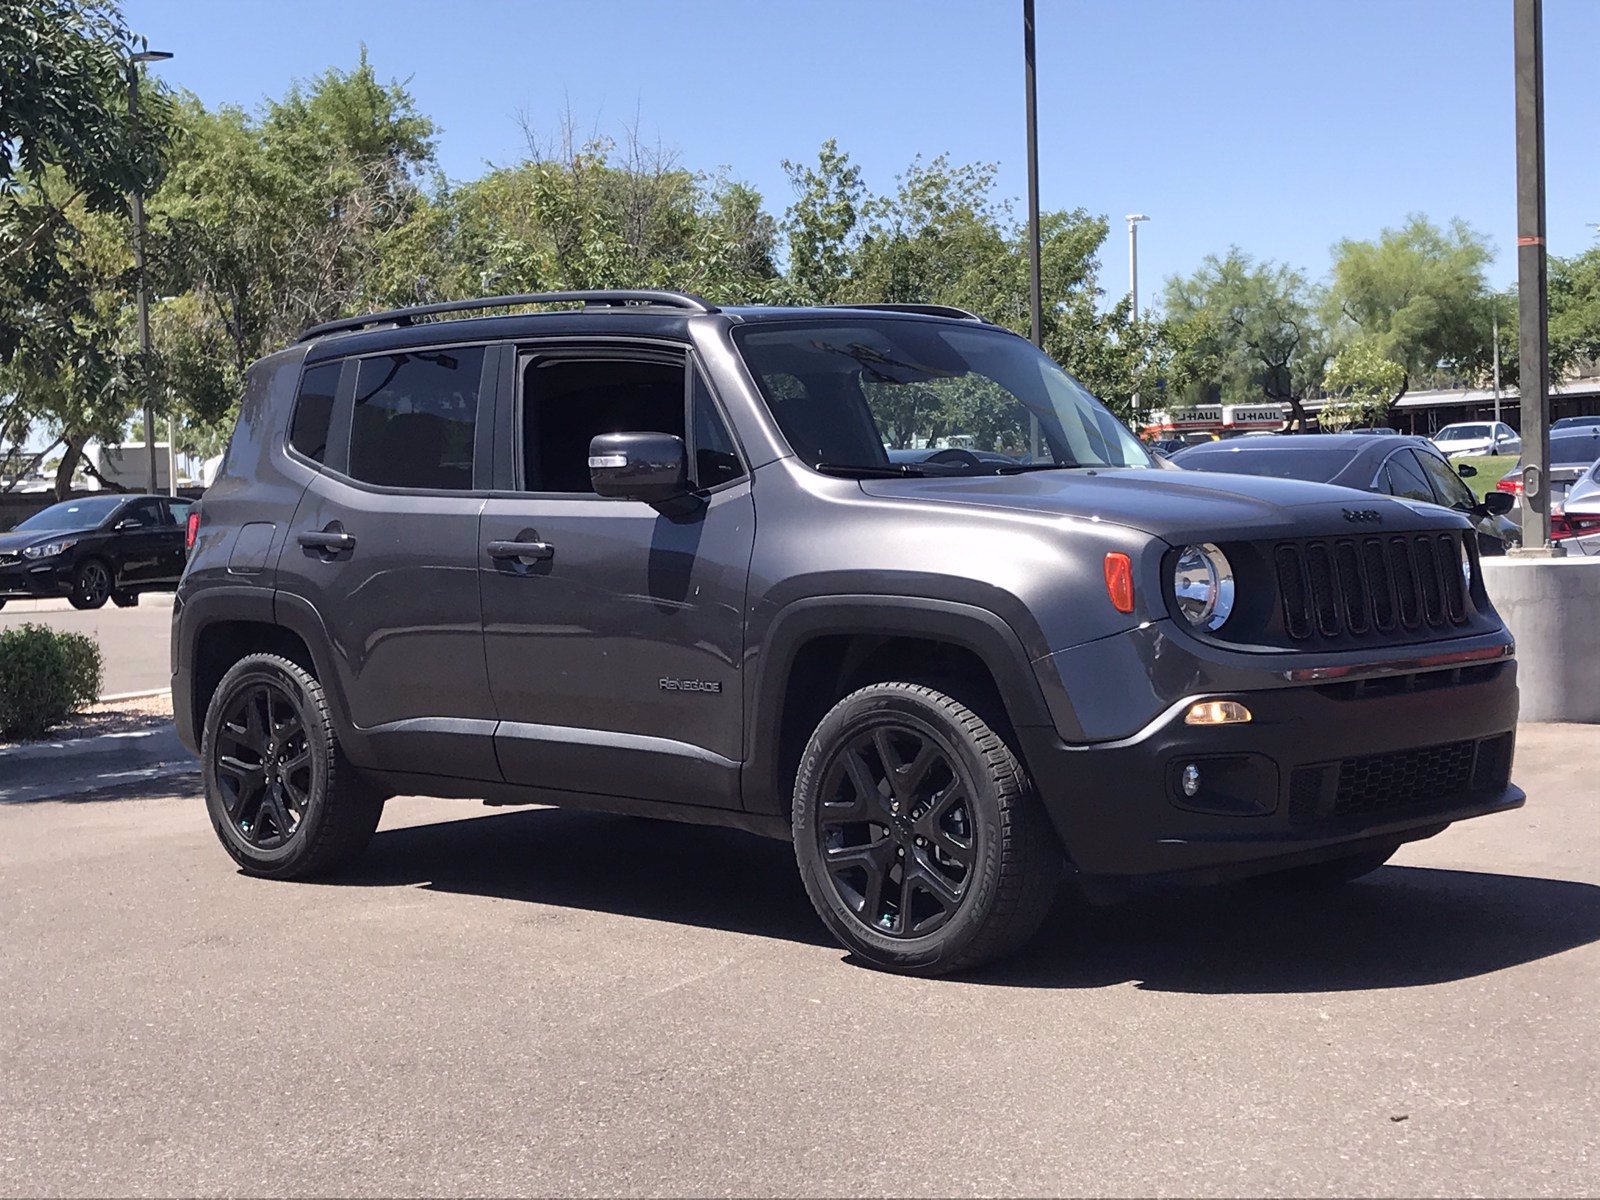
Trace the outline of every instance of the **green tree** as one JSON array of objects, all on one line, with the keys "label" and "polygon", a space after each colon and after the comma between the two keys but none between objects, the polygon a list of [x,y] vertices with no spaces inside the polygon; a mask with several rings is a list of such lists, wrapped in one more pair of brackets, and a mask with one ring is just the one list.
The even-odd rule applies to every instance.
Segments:
[{"label": "green tree", "polygon": [[1406,370],[1411,386],[1443,386],[1481,378],[1491,355],[1489,291],[1484,274],[1494,254],[1489,241],[1458,218],[1442,229],[1418,213],[1396,229],[1384,229],[1376,240],[1342,240],[1334,247],[1331,285],[1327,297],[1327,319],[1339,342],[1359,337]]},{"label": "green tree", "polygon": [[1234,246],[1225,257],[1208,256],[1190,278],[1173,277],[1166,282],[1164,331],[1169,340],[1168,379],[1177,385],[1169,389],[1177,406],[1215,399],[1225,403],[1280,402],[1289,405],[1296,425],[1304,429],[1307,419],[1303,401],[1321,384],[1328,357],[1326,335],[1317,317],[1318,294],[1301,273],[1282,264],[1255,260]]},{"label": "green tree", "polygon": [[1383,420],[1392,404],[1405,392],[1406,372],[1404,367],[1383,355],[1370,341],[1355,341],[1342,348],[1328,366],[1322,385],[1327,397],[1319,414],[1319,424],[1326,429],[1340,429],[1373,425]]},{"label": "green tree", "polygon": [[0,435],[19,440],[30,427],[42,425],[66,447],[56,478],[58,495],[68,488],[86,440],[94,436],[119,437],[139,382],[148,376],[149,364],[138,360],[126,319],[133,294],[127,193],[157,183],[167,140],[168,106],[164,91],[152,81],[144,87],[140,120],[133,120],[128,107],[130,56],[145,44],[127,27],[115,5],[84,0],[9,0],[0,28],[0,398]]},{"label": "green tree", "polygon": [[815,167],[784,160],[782,165],[797,195],[785,218],[789,263],[786,285],[790,299],[801,304],[824,304],[838,301],[849,288],[853,252],[858,239],[858,225],[867,196],[859,168],[850,163],[848,154],[838,150],[835,139],[828,139],[821,147]]},{"label": "green tree", "polygon": [[[1557,378],[1579,365],[1591,365],[1600,360],[1600,245],[1570,258],[1552,257],[1549,262],[1549,346],[1552,376]],[[1507,332],[1502,321],[1502,336]]]}]

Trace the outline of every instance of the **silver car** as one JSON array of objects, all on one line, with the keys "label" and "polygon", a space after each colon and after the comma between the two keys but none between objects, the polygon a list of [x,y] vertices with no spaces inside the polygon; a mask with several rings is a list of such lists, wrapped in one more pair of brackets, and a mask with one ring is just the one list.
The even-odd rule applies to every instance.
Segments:
[{"label": "silver car", "polygon": [[1562,543],[1570,554],[1600,556],[1600,460],[1589,467],[1568,491],[1559,513],[1552,513],[1551,526],[1551,539]]},{"label": "silver car", "polygon": [[1452,424],[1438,431],[1431,439],[1446,457],[1521,454],[1520,436],[1505,423],[1490,421]]}]

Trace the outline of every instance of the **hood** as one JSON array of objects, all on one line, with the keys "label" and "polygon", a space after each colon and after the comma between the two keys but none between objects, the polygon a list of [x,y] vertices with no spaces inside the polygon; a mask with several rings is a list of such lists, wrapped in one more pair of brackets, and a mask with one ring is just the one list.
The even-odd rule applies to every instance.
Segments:
[{"label": "hood", "polygon": [[28,531],[0,533],[0,553],[15,553],[25,547],[43,541],[52,540],[56,537],[65,535],[42,530],[32,530]]},{"label": "hood", "polygon": [[[1073,469],[1016,475],[868,480],[860,485],[869,495],[1054,515],[1123,525],[1174,543],[1329,535],[1339,533],[1466,527],[1462,516],[1432,504],[1421,504],[1325,484],[1257,476],[1144,469]],[[1346,513],[1377,513],[1376,519]]]}]

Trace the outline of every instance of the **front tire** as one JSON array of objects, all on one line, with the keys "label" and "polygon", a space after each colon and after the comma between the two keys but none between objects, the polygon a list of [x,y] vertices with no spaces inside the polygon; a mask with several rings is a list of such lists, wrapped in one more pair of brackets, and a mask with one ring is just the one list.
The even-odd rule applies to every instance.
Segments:
[{"label": "front tire", "polygon": [[118,590],[111,594],[112,603],[117,607],[122,608],[136,607],[139,603],[139,593],[126,590]]},{"label": "front tire", "polygon": [[73,588],[68,598],[71,605],[78,610],[94,610],[103,607],[113,590],[113,582],[109,566],[99,559],[89,559],[80,565],[74,577]]},{"label": "front tire", "polygon": [[793,799],[793,835],[797,861],[810,899],[826,926],[856,956],[880,969],[933,976],[967,970],[1014,952],[1036,931],[1056,896],[1062,852],[1022,764],[1000,734],[958,699],[927,686],[896,682],[875,684],[844,697],[819,723],[802,757]]},{"label": "front tire", "polygon": [[366,847],[382,813],[383,799],[348,764],[337,741],[324,691],[317,679],[297,664],[277,655],[255,654],[240,660],[224,675],[208,707],[203,729],[201,760],[207,810],[223,847],[248,874],[295,880],[331,872],[353,860]]}]

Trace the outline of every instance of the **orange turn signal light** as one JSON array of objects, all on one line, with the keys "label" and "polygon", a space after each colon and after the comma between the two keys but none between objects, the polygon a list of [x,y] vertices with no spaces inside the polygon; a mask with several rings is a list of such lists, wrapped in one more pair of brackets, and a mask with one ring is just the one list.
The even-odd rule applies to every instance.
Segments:
[{"label": "orange turn signal light", "polygon": [[1118,552],[1110,552],[1105,555],[1104,572],[1107,594],[1117,611],[1127,614],[1134,612],[1134,587],[1131,561],[1128,555]]}]

